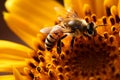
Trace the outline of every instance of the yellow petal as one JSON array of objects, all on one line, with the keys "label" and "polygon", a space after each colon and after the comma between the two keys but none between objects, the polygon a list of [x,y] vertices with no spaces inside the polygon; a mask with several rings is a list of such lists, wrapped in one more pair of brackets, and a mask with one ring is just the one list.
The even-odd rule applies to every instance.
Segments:
[{"label": "yellow petal", "polygon": [[76,11],[76,13],[77,11],[80,17],[86,16],[85,15],[83,11],[83,6],[87,4],[88,5],[89,5],[92,11],[92,13],[95,13],[95,1],[93,0],[76,0],[72,1],[74,8]]},{"label": "yellow petal", "polygon": [[56,16],[56,11],[53,9],[56,7],[61,9],[59,10],[63,10],[63,7],[59,4],[53,0],[35,0],[37,1],[29,0],[7,0],[6,4],[5,5],[7,9],[10,13],[13,13],[23,18],[24,19],[29,21],[29,22],[34,24],[38,26],[36,27],[39,27],[40,29],[41,25],[50,24],[48,25],[53,25],[55,20],[56,20],[57,14]]},{"label": "yellow petal", "polygon": [[7,60],[18,60],[18,61],[26,59],[23,57],[14,55],[10,55],[5,53],[0,53],[0,60],[4,59]]},{"label": "yellow petal", "polygon": [[120,18],[120,0],[118,2],[118,14]]},{"label": "yellow petal", "polygon": [[117,5],[118,4],[118,0],[104,0],[104,6],[107,7],[111,7],[113,5]]},{"label": "yellow petal", "polygon": [[95,2],[95,12],[98,18],[99,17],[103,17],[101,16],[105,15],[105,10],[103,2],[104,4],[104,0],[94,0]]},{"label": "yellow petal", "polygon": [[64,5],[67,10],[71,9],[72,7],[73,9],[74,10],[80,14],[82,12],[83,14],[82,9],[83,11],[83,6],[84,4],[88,4],[94,8],[93,5],[94,7],[94,1],[92,0],[64,0]]},{"label": "yellow petal", "polygon": [[26,61],[21,61],[9,60],[1,59],[0,62],[0,72],[12,72],[13,67],[16,67],[22,74],[23,70],[23,67],[27,66]]},{"label": "yellow petal", "polygon": [[23,71],[21,69],[25,66],[27,65],[25,60],[28,59],[32,59],[28,56],[30,55],[29,52],[32,51],[31,49],[22,45],[12,42],[8,41],[0,40],[0,72],[11,72],[12,71],[12,67],[14,66],[19,69],[21,70],[19,71]]},{"label": "yellow petal", "polygon": [[107,16],[110,16],[111,15],[110,10],[110,9],[113,5],[117,5],[118,4],[118,0],[104,0],[104,6],[107,11],[106,10]]},{"label": "yellow petal", "polygon": [[15,80],[25,80],[18,70],[15,68],[13,68],[13,73],[15,77]]},{"label": "yellow petal", "polygon": [[0,80],[15,80],[15,79],[13,75],[1,75],[0,78]]},{"label": "yellow petal", "polygon": [[88,4],[84,4],[83,9],[84,15],[91,16],[92,12],[91,6]]},{"label": "yellow petal", "polygon": [[[60,8],[56,7],[54,8],[56,12],[56,14],[59,16],[57,17],[62,16],[62,17],[66,16],[67,13],[66,12],[65,8]],[[45,22],[45,24],[46,24],[46,23]]]},{"label": "yellow petal", "polygon": [[[1,54],[0,59],[2,59],[2,55],[4,57],[6,57],[6,60],[8,56],[9,58],[13,59],[11,58],[16,59],[17,61],[17,57],[19,61],[19,59],[24,58],[29,58],[29,54],[32,50],[31,49],[20,44],[18,44],[13,42],[2,40],[0,40],[0,56]],[[9,57],[9,56],[10,56],[11,57]],[[12,57],[12,56],[13,56],[14,57]]]},{"label": "yellow petal", "polygon": [[11,30],[17,34],[15,35],[17,35],[26,43],[31,47],[34,48],[35,47],[34,44],[34,40],[36,39],[36,35],[39,31],[38,27],[37,29],[36,26],[34,24],[30,23],[26,20],[14,14],[10,13],[5,13],[4,11],[4,18],[8,25]]},{"label": "yellow petal", "polygon": [[71,0],[64,0],[64,5],[66,10],[68,11],[72,10],[72,4]]},{"label": "yellow petal", "polygon": [[113,15],[115,17],[117,14],[118,16],[118,10],[117,6],[113,5],[110,10],[111,10],[112,17]]},{"label": "yellow petal", "polygon": [[[37,1],[29,0],[30,1],[25,0],[21,1],[22,0],[7,0],[5,5],[9,13],[4,13],[4,18],[11,30],[17,34],[18,36],[30,46],[33,48],[35,48],[34,46],[34,42],[33,42],[35,39],[36,35],[43,26],[44,28],[44,25],[53,25],[57,16],[56,12],[60,11],[60,10],[64,10],[64,9],[61,5],[56,2],[52,0],[51,1],[47,0],[42,1],[36,0]],[[61,11],[60,16],[61,15],[64,14],[64,11]],[[57,9],[55,12],[56,7]]]}]

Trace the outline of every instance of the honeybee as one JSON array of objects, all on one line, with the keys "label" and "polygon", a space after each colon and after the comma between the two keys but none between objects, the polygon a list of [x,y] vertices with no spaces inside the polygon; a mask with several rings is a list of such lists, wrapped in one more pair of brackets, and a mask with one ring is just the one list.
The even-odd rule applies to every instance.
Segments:
[{"label": "honeybee", "polygon": [[79,35],[88,36],[88,37],[96,35],[96,29],[97,27],[95,23],[93,22],[88,23],[84,20],[76,17],[71,17],[73,18],[67,18],[63,20],[58,24],[52,27],[44,28],[40,30],[40,32],[45,33],[47,33],[48,34],[45,41],[45,47],[48,51],[52,49],[56,44],[57,46],[57,53],[60,54],[61,52],[61,40],[65,38],[67,35],[71,35],[72,37],[71,44],[70,42],[70,46],[71,50],[73,48],[75,36]]}]

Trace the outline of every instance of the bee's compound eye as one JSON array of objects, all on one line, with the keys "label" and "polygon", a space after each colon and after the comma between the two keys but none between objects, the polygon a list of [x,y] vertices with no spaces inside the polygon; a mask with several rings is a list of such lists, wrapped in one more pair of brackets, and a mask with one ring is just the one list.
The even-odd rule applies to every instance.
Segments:
[{"label": "bee's compound eye", "polygon": [[94,27],[94,23],[92,22],[89,23],[90,28],[93,28]]},{"label": "bee's compound eye", "polygon": [[89,29],[88,32],[88,34],[92,35],[94,32],[94,31]]},{"label": "bee's compound eye", "polygon": [[93,35],[94,33],[94,23],[92,22],[90,22],[87,27],[87,30],[88,34]]}]

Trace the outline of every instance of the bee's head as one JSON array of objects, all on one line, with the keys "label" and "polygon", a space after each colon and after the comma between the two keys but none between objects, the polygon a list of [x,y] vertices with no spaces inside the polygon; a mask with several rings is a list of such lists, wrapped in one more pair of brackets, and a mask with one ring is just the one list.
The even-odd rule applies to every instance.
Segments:
[{"label": "bee's head", "polygon": [[96,30],[96,26],[94,22],[90,22],[89,24],[88,22],[87,29],[87,34],[90,35],[95,35],[95,30],[96,32],[95,28]]}]

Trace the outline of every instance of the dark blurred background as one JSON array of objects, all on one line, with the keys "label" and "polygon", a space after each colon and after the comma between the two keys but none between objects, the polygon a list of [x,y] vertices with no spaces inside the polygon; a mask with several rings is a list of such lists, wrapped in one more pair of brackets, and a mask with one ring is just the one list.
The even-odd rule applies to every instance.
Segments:
[{"label": "dark blurred background", "polygon": [[23,43],[24,44],[12,31],[8,28],[4,20],[3,21],[3,17],[2,12],[6,10],[4,6],[4,4],[6,0],[0,0],[0,41],[1,39],[4,40],[9,40],[14,42]]},{"label": "dark blurred background", "polygon": [[[2,12],[6,10],[4,6],[4,4],[6,0],[0,0],[0,41],[2,39],[3,40],[7,40],[19,43],[26,44],[24,42],[20,40],[21,39],[17,37],[7,26],[4,20],[3,21],[3,17]],[[63,4],[63,0],[56,0],[59,2],[62,4]]]}]

